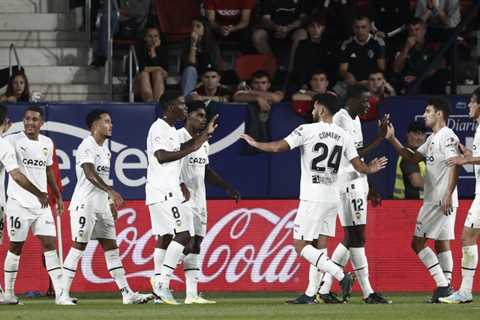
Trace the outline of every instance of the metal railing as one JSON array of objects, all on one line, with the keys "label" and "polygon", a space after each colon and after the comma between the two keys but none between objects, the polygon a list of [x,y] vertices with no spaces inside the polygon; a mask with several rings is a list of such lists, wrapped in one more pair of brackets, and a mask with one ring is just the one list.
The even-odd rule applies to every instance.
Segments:
[{"label": "metal railing", "polygon": [[12,51],[15,57],[17,67],[18,65],[18,70],[22,70],[23,68],[21,65],[20,60],[15,46],[12,42],[9,47],[9,78],[12,77],[13,73],[12,56]]},{"label": "metal railing", "polygon": [[134,102],[133,81],[134,74],[133,71],[134,65],[132,64],[135,64],[135,74],[139,72],[139,67],[138,60],[135,49],[134,45],[131,45],[129,49],[128,62],[128,71],[129,91],[129,102],[132,103]]}]

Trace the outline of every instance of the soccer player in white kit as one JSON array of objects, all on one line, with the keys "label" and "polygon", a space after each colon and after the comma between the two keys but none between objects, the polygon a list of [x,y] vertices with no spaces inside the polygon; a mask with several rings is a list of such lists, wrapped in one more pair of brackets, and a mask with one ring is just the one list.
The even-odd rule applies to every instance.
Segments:
[{"label": "soccer player in white kit", "polygon": [[[349,297],[353,281],[352,273],[344,274],[342,269],[327,258],[326,241],[322,242],[323,246],[319,248],[314,247],[320,243],[312,241],[321,237],[333,237],[335,232],[335,221],[340,199],[337,177],[341,172],[340,164],[343,157],[348,159],[357,171],[363,173],[374,173],[384,168],[387,162],[386,158],[375,159],[367,165],[359,158],[356,148],[349,134],[333,122],[333,115],[338,109],[338,103],[336,97],[331,94],[320,94],[314,97],[314,107],[312,114],[316,123],[301,125],[283,140],[265,143],[257,142],[251,137],[245,134],[241,136],[252,146],[266,152],[282,152],[290,150],[296,147],[300,147],[301,161],[301,171],[300,202],[294,224],[295,250],[315,268],[323,272],[329,273],[340,282],[344,300]],[[292,303],[314,303],[314,296],[303,295]]]},{"label": "soccer player in white kit", "polygon": [[185,120],[187,113],[186,107],[183,97],[166,102],[163,106],[164,110],[163,117],[156,120],[149,129],[147,140],[147,151],[148,159],[146,193],[146,203],[149,208],[153,234],[158,237],[154,253],[154,276],[151,280],[154,295],[163,302],[169,304],[178,304],[171,293],[169,286],[171,277],[185,248],[194,234],[193,219],[191,211],[186,208],[183,202],[189,199],[190,195],[184,184],[180,185],[181,159],[191,153],[199,149],[208,139],[214,131],[216,127],[215,121],[219,116],[212,117],[205,130],[185,143],[181,143],[179,135],[174,126],[177,121]]},{"label": "soccer player in white kit", "polygon": [[[440,97],[432,97],[428,99],[424,114],[425,125],[432,129],[433,133],[427,138],[426,142],[413,153],[407,150],[395,137],[393,125],[389,125],[387,139],[401,156],[408,161],[416,163],[426,160],[426,171],[424,181],[424,197],[423,204],[418,214],[414,233],[411,245],[414,251],[425,266],[435,281],[437,287],[431,298],[431,303],[438,303],[440,297],[448,296],[451,292],[448,278],[453,268],[453,261],[449,243],[454,237],[454,230],[456,211],[458,206],[457,185],[459,169],[456,165],[450,166],[447,160],[459,156],[459,139],[451,129],[446,126],[450,110],[448,101]],[[437,254],[426,244],[429,239],[436,240],[436,248]]]},{"label": "soccer player in white kit", "polygon": [[[369,280],[369,271],[365,248],[368,199],[370,196],[375,207],[380,197],[369,185],[366,175],[358,174],[347,159],[342,159],[341,166],[341,172],[338,178],[340,189],[340,203],[339,218],[344,231],[344,239],[336,247],[331,257],[332,262],[344,268],[350,258],[357,279],[361,288],[364,302],[368,304],[385,304],[392,303],[373,290]],[[357,84],[348,87],[346,107],[338,111],[333,117],[333,122],[347,132],[352,138],[361,158],[368,154],[383,141],[387,132],[388,115],[380,122],[379,133],[375,139],[367,145],[364,145],[361,123],[359,117],[368,111],[370,94],[367,88],[362,85]],[[343,303],[331,292],[332,280],[331,275],[325,274],[322,285],[319,291],[318,298],[325,303]],[[311,275],[311,279],[316,279]]]},{"label": "soccer player in white kit", "polygon": [[[5,170],[9,174],[11,179],[15,180],[17,184],[31,193],[36,197],[42,208],[48,208],[48,198],[47,193],[42,192],[33,184],[28,179],[21,171],[18,164],[14,148],[1,136],[7,131],[10,126],[7,116],[7,107],[3,105],[0,105],[0,245],[2,244],[3,240],[4,216],[6,203],[4,186],[5,178]],[[18,303],[18,299],[8,299],[4,301],[4,297],[2,289],[0,285],[0,304],[14,304]]]},{"label": "soccer player in white kit", "polygon": [[[182,159],[181,176],[181,180],[189,190],[190,194],[190,199],[185,203],[185,207],[189,208],[193,215],[194,234],[184,253],[186,256],[183,261],[185,274],[186,292],[185,304],[204,304],[215,303],[215,301],[208,300],[198,295],[197,284],[201,265],[200,256],[200,250],[202,241],[206,234],[207,226],[207,205],[205,185],[205,180],[210,183],[222,189],[230,196],[238,202],[241,195],[219,176],[209,165],[209,144],[207,140],[200,148]],[[199,134],[206,124],[207,118],[206,108],[204,103],[200,101],[193,101],[187,104],[188,108],[188,115],[184,127],[177,131],[180,137],[181,144],[188,141]]]},{"label": "soccer player in white kit", "polygon": [[63,291],[62,296],[66,301],[72,301],[69,294],[71,285],[75,275],[78,263],[89,241],[93,239],[97,239],[104,251],[105,259],[108,270],[121,292],[124,304],[138,304],[145,303],[152,299],[151,295],[140,294],[132,291],[128,284],[119,254],[119,249],[116,242],[116,231],[115,227],[116,209],[124,203],[120,194],[107,184],[110,172],[111,153],[108,147],[108,139],[112,134],[112,120],[108,112],[104,110],[94,109],[86,116],[86,123],[90,131],[90,135],[83,139],[76,152],[76,167],[77,182],[71,200],[69,208],[72,239],[73,243],[64,263],[64,274],[62,284]]},{"label": "soccer player in white kit", "polygon": [[[44,251],[46,267],[54,287],[57,304],[69,304],[69,302],[61,300],[61,282],[62,272],[56,249],[56,234],[55,223],[50,208],[39,202],[37,197],[23,188],[14,180],[10,180],[7,191],[8,199],[6,208],[7,218],[7,227],[10,240],[10,244],[4,264],[5,282],[4,302],[9,303],[15,303],[19,301],[14,292],[14,287],[23,246],[27,238],[29,230],[39,239]],[[47,182],[56,198],[57,207],[55,211],[57,215],[61,215],[63,211],[63,203],[61,195],[57,186],[52,166],[53,162],[53,143],[51,139],[41,134],[40,130],[44,122],[44,114],[42,109],[36,105],[26,108],[23,119],[24,131],[4,137],[14,148],[20,170],[41,192],[47,193]]]},{"label": "soccer player in white kit", "polygon": [[[477,242],[480,236],[480,142],[480,131],[478,125],[475,134],[473,144],[473,151],[468,149],[462,145],[459,145],[464,156],[461,156],[449,159],[449,164],[461,166],[465,164],[474,164],[474,169],[476,180],[475,193],[475,197],[468,212],[464,225],[462,236],[462,282],[459,290],[447,297],[439,298],[439,302],[453,304],[473,302],[472,292],[474,275],[478,264],[478,249]],[[471,96],[468,104],[469,110],[469,117],[474,120],[479,124],[480,122],[480,88],[477,88]]]}]

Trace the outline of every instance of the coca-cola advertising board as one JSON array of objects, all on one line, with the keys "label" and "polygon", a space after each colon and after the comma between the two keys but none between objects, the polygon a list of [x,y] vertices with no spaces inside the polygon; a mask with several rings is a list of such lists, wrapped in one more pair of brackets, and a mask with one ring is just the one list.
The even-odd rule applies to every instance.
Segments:
[{"label": "coca-cola advertising board", "polygon": [[[208,233],[203,242],[202,251],[204,253],[200,289],[204,292],[221,291],[301,291],[305,289],[308,279],[308,264],[294,251],[292,235],[293,221],[298,204],[298,200],[244,200],[237,204],[229,200],[211,200],[208,204],[209,214]],[[410,242],[418,209],[422,206],[420,201],[384,201],[381,207],[375,208],[369,207],[367,233],[367,251],[371,281],[375,289],[389,292],[396,291],[407,292],[432,290],[434,284],[428,273],[410,248]],[[149,279],[153,272],[153,253],[155,240],[151,233],[149,213],[143,201],[128,201],[123,209],[119,211],[117,230],[121,256],[131,287],[140,291],[150,291]],[[91,241],[78,267],[72,290],[76,292],[101,292],[115,291],[116,287],[106,268],[102,250],[96,241]],[[47,273],[42,265],[42,251],[37,240],[30,237],[24,248],[16,285],[16,292],[43,291],[48,287]],[[458,286],[461,275],[461,245],[458,239],[452,243],[454,262],[453,286]],[[71,241],[69,217],[66,213],[62,218],[63,240],[63,252],[66,257]],[[461,201],[456,224],[456,234],[459,238],[466,213],[471,201]],[[171,285],[177,291],[184,290],[182,266],[178,267]],[[330,254],[343,235],[341,228],[337,223],[337,237],[331,241],[329,248]],[[0,250],[0,262],[5,258],[8,243],[7,238]],[[3,261],[0,269],[3,279]],[[480,289],[477,281],[476,290]]]}]

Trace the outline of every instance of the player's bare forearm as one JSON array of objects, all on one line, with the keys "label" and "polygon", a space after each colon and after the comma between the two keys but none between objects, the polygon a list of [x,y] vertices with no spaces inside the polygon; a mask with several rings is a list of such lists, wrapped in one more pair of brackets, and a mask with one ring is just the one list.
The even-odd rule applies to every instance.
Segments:
[{"label": "player's bare forearm", "polygon": [[449,169],[449,181],[447,189],[447,193],[450,195],[453,194],[454,191],[457,185],[459,176],[460,170],[459,166],[450,166]]},{"label": "player's bare forearm", "polygon": [[47,172],[47,182],[51,189],[54,196],[57,200],[61,198],[61,194],[57,185],[55,175],[53,168],[53,166],[48,166],[46,170]]},{"label": "player's bare forearm", "polygon": [[406,160],[413,163],[417,163],[423,160],[425,158],[418,152],[416,152],[412,154],[408,149],[404,147],[396,137],[392,137],[389,141],[394,148],[396,152]]},{"label": "player's bare forearm", "polygon": [[82,163],[82,168],[87,179],[88,180],[96,187],[106,192],[106,193],[110,193],[113,190],[111,186],[107,185],[103,180],[97,173],[95,170],[94,165],[91,163],[84,163],[83,165]]},{"label": "player's bare forearm", "polygon": [[365,147],[357,150],[360,157],[364,157],[365,156],[371,152],[380,145],[384,138],[380,136],[378,136]]},{"label": "player's bare forearm", "polygon": [[215,171],[208,166],[206,166],[205,173],[205,177],[207,182],[211,184],[220,188],[225,191],[232,189],[232,187]]},{"label": "player's bare forearm", "polygon": [[18,169],[15,169],[11,171],[10,170],[9,174],[12,179],[24,189],[38,197],[41,197],[43,194],[36,186],[32,184],[24,174]]},{"label": "player's bare forearm", "polygon": [[367,164],[364,162],[358,157],[355,158],[351,160],[352,165],[356,171],[361,172],[359,173],[367,174],[369,173],[369,169]]}]

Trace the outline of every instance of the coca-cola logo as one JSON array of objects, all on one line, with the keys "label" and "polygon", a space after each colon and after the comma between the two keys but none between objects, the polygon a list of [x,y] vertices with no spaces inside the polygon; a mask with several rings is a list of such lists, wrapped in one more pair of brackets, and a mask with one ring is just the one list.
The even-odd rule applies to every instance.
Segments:
[{"label": "coca-cola logo", "polygon": [[[202,244],[203,264],[199,281],[207,283],[217,281],[224,283],[235,283],[242,280],[251,283],[285,283],[294,277],[300,267],[292,240],[293,224],[296,209],[290,211],[286,214],[280,215],[263,208],[238,208],[227,213],[211,227]],[[145,229],[145,224],[149,219],[146,210],[139,215],[134,208],[126,208],[118,212],[117,242],[121,250],[121,258],[124,264],[128,278],[150,278],[153,274],[153,250],[155,239],[151,232],[149,224]],[[84,278],[92,284],[105,284],[113,282],[104,265],[97,262],[103,259],[103,251],[97,241],[90,241],[81,262],[81,271]],[[180,277],[174,276],[173,280],[182,282]]]}]

